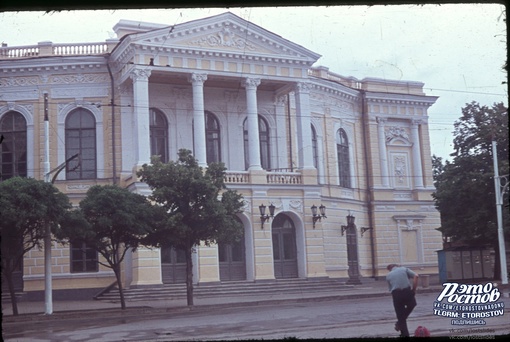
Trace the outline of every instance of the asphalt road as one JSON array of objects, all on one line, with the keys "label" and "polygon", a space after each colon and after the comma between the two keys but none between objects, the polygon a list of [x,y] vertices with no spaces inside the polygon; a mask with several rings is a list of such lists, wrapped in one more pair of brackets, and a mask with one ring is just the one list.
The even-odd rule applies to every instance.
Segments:
[{"label": "asphalt road", "polygon": [[[272,339],[296,338],[301,339],[334,339],[368,337],[397,337],[397,333],[393,328],[396,320],[390,296],[374,298],[324,301],[278,305],[265,305],[227,308],[229,307],[202,309],[198,307],[191,311],[166,312],[126,315],[122,317],[94,317],[90,315],[65,319],[57,319],[26,322],[11,322],[2,324],[4,341],[33,342],[62,341],[174,341]],[[424,293],[417,296],[418,305],[412,313],[408,323],[412,332],[419,325],[427,326],[433,336],[450,336],[463,337],[482,334],[488,338],[510,334],[510,301],[507,297],[499,300],[505,303],[505,312],[503,316],[487,318],[485,326],[452,326],[450,318],[433,315],[433,304],[438,294]]]}]

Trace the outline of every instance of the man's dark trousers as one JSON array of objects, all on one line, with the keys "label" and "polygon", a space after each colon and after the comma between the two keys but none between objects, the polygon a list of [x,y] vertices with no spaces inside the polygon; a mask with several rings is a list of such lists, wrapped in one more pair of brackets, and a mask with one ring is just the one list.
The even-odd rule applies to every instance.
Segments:
[{"label": "man's dark trousers", "polygon": [[398,325],[401,332],[401,336],[408,337],[409,333],[407,325],[407,319],[410,314],[416,305],[415,293],[409,288],[404,289],[397,289],[392,292],[393,302],[396,314],[398,321]]}]

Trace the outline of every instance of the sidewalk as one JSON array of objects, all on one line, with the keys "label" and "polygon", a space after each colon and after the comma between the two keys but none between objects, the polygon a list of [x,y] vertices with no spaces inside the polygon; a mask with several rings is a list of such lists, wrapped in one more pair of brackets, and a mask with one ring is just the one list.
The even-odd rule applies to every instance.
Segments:
[{"label": "sidewalk", "polygon": [[[135,315],[162,312],[181,312],[198,309],[203,310],[209,308],[283,304],[301,302],[338,300],[347,299],[389,296],[388,286],[385,280],[363,279],[361,285],[343,288],[333,291],[308,292],[270,295],[272,296],[249,295],[251,294],[235,296],[213,296],[209,298],[198,297],[194,299],[194,308],[189,308],[185,299],[161,301],[126,302],[127,310],[121,310],[119,302],[108,302],[95,300],[65,301],[53,301],[53,315],[44,315],[45,309],[45,301],[30,302],[26,301],[18,303],[19,316],[12,316],[12,306],[10,302],[2,302],[2,312],[4,322],[25,321],[31,321],[45,319],[67,319],[83,317],[85,315],[93,315],[97,317],[102,314]],[[442,289],[442,285],[432,284],[425,289],[420,283],[416,294],[427,292],[437,293],[439,295]]]}]

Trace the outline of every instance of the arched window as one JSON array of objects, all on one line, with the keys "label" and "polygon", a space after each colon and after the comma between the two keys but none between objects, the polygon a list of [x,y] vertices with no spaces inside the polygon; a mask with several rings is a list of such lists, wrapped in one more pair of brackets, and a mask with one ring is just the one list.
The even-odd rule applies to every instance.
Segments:
[{"label": "arched window", "polygon": [[163,113],[156,109],[152,108],[149,109],[150,123],[150,136],[151,152],[151,156],[155,155],[160,157],[161,162],[165,163],[169,161],[168,148],[168,126],[167,121]]},{"label": "arched window", "polygon": [[93,114],[89,111],[83,108],[79,108],[74,110],[67,116],[65,126],[66,160],[76,154],[80,156],[66,164],[66,180],[81,179],[93,179],[97,177],[96,134],[96,123]]},{"label": "arched window", "polygon": [[0,121],[0,131],[3,136],[3,140],[0,145],[1,153],[0,159],[1,167],[1,181],[16,176],[27,177],[27,125],[26,120],[21,113],[10,111],[3,116]]},{"label": "arched window", "polygon": [[[270,145],[269,126],[266,121],[263,117],[259,115],[258,117],[259,135],[260,151],[261,167],[266,170],[270,170]],[[249,158],[248,153],[249,149],[248,142],[248,136],[247,119],[245,119],[243,124],[244,136],[244,146],[245,164],[245,168],[248,169],[249,167]]]},{"label": "arched window", "polygon": [[220,131],[220,127],[219,122],[217,118],[213,113],[206,111],[205,114],[206,146],[206,153],[207,163],[220,162],[221,160],[221,154]]},{"label": "arched window", "polygon": [[342,187],[349,188],[351,187],[350,176],[349,146],[347,135],[343,129],[338,129],[336,138],[337,146],[337,157],[339,177],[339,185]]},{"label": "arched window", "polygon": [[318,144],[316,131],[313,125],[311,125],[312,141],[313,164],[316,169],[318,169]]}]

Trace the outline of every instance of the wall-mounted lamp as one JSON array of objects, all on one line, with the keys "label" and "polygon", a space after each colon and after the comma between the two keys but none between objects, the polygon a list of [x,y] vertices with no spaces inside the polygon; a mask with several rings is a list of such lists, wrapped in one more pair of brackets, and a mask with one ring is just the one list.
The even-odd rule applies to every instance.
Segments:
[{"label": "wall-mounted lamp", "polygon": [[371,227],[364,227],[360,228],[361,233],[361,237],[363,237],[364,233],[367,231],[371,231],[374,229]]},{"label": "wall-mounted lamp", "polygon": [[348,216],[347,214],[347,225],[342,225],[341,228],[341,235],[343,236],[345,231],[349,228],[351,227],[355,227],[355,218],[354,216],[350,214],[350,211]]},{"label": "wall-mounted lamp", "polygon": [[321,204],[319,208],[319,215],[317,212],[317,207],[314,205],[311,207],[313,223],[313,229],[315,229],[315,225],[317,221],[321,221],[322,218],[327,218],[325,214],[326,208],[325,206]]},{"label": "wall-mounted lamp", "polygon": [[274,217],[275,206],[272,204],[269,205],[269,215],[266,215],[266,206],[263,204],[259,206],[259,207],[261,222],[261,229],[263,229],[264,222]]}]

